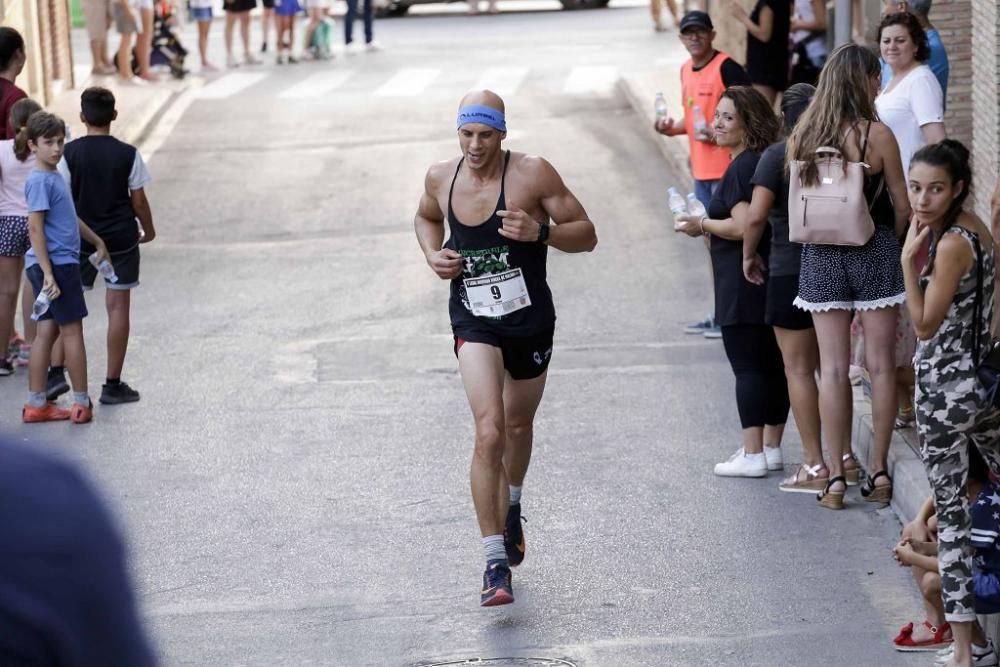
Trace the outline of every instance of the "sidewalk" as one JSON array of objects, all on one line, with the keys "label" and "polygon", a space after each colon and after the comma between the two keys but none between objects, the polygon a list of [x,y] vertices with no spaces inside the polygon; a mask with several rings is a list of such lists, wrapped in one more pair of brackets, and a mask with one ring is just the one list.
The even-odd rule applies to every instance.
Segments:
[{"label": "sidewalk", "polygon": [[[654,131],[654,100],[657,92],[663,92],[672,114],[677,118],[681,109],[681,98],[679,70],[681,62],[656,64],[652,70],[628,75],[619,80],[620,88],[643,121],[651,141],[656,142],[666,159],[675,165],[680,171],[689,173],[688,167],[689,151],[686,137],[664,137]],[[894,483],[892,508],[902,523],[910,520],[930,494],[930,490],[923,464],[920,458],[915,429],[894,430],[889,453],[889,473]],[[873,437],[870,403],[860,388],[855,388],[854,398],[853,449],[856,457],[863,466],[867,465]],[[864,503],[858,493],[852,489],[848,495],[848,502],[854,504]],[[786,450],[785,462],[798,460]],[[689,192],[691,185],[689,181],[683,185]]]}]

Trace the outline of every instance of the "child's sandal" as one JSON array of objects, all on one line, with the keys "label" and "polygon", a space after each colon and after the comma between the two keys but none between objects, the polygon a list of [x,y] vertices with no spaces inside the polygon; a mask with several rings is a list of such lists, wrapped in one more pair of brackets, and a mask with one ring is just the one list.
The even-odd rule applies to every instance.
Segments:
[{"label": "child's sandal", "polygon": [[[837,476],[830,479],[827,483],[823,491],[817,494],[817,500],[820,506],[830,509],[839,510],[843,509],[844,505],[844,496],[847,484],[844,476]],[[838,482],[844,484],[845,490],[837,491],[832,490],[831,487]]]}]

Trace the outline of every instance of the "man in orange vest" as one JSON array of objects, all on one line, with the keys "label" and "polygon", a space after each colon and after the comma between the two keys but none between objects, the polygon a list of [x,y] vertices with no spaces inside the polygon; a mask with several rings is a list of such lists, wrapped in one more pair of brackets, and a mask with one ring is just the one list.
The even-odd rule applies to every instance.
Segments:
[{"label": "man in orange vest", "polygon": [[[713,193],[730,162],[729,152],[715,144],[712,125],[717,104],[726,88],[735,85],[752,85],[749,77],[741,65],[713,47],[713,41],[716,35],[712,21],[707,12],[691,11],[684,15],[680,24],[680,37],[691,58],[682,66],[681,75],[684,120],[682,124],[671,118],[657,119],[655,129],[665,136],[688,135],[690,147],[690,161],[696,198],[707,208]],[[691,334],[702,334],[707,338],[721,338],[721,331],[715,324],[711,315],[704,320],[687,326],[685,332]]]}]

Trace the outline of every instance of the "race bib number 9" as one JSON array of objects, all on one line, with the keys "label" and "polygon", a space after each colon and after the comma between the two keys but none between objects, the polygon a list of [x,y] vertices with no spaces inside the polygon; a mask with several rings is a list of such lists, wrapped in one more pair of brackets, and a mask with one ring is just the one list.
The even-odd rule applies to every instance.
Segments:
[{"label": "race bib number 9", "polygon": [[476,316],[491,317],[499,317],[530,306],[531,303],[521,269],[515,268],[504,272],[472,278],[463,279],[471,312]]}]

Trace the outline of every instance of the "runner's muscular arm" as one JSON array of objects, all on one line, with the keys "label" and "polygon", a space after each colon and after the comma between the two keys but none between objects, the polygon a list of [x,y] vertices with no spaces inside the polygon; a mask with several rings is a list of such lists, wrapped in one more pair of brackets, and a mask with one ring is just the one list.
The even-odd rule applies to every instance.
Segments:
[{"label": "runner's muscular arm", "polygon": [[461,256],[453,250],[441,247],[444,241],[444,215],[435,195],[440,185],[440,165],[434,165],[428,171],[425,177],[425,191],[422,195],[414,221],[414,227],[418,242],[429,266],[442,280],[450,280],[461,275],[463,265]]},{"label": "runner's muscular arm", "polygon": [[[591,252],[597,244],[596,230],[580,202],[565,185],[556,170],[544,158],[525,158],[528,179],[537,185],[540,195],[539,200],[542,208],[551,221],[547,245],[568,253]],[[504,221],[499,233],[504,237],[525,242],[538,241],[542,224],[521,208],[512,205],[510,210],[497,212]]]}]

